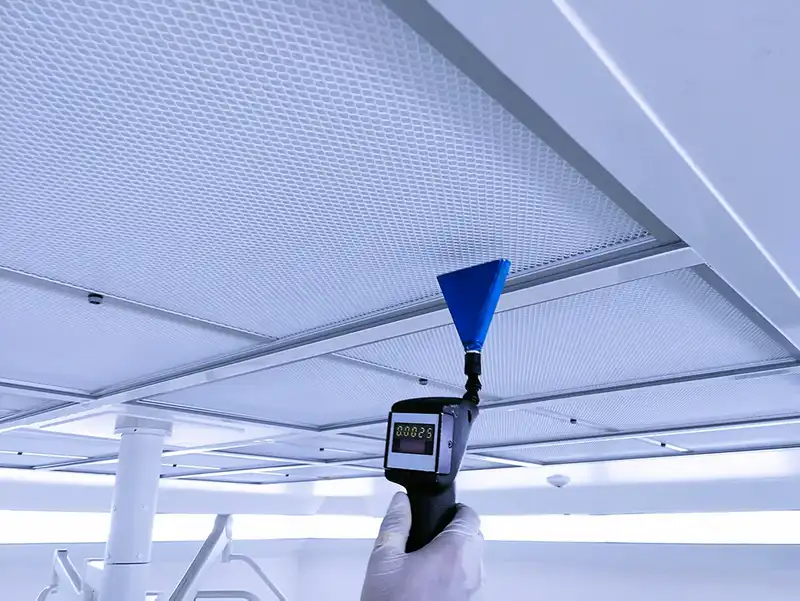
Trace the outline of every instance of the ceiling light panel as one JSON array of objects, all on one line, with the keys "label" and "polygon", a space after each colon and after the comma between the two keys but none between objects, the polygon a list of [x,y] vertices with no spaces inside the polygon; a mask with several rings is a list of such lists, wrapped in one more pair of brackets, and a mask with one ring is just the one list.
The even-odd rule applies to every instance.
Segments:
[{"label": "ceiling light panel", "polygon": [[452,390],[431,383],[424,387],[419,385],[416,378],[374,369],[357,363],[320,357],[182,390],[157,397],[158,402],[210,409],[285,423],[307,425],[321,425],[387,415],[392,404],[399,399],[422,396],[452,396]]},{"label": "ceiling light panel", "polygon": [[86,293],[70,289],[0,277],[0,304],[5,314],[14,318],[0,320],[0,340],[9,341],[0,347],[0,378],[89,391],[244,349],[257,344],[258,338],[199,325],[179,318],[134,307],[107,299],[99,306],[88,303]]},{"label": "ceiling light panel", "polygon": [[611,393],[591,395],[544,403],[543,407],[576,419],[602,424],[623,431],[651,429],[800,415],[800,374],[785,374],[713,379],[641,388]]},{"label": "ceiling light panel", "polygon": [[485,450],[486,454],[521,461],[549,464],[567,463],[587,461],[597,461],[678,455],[676,451],[652,445],[639,440],[616,440],[569,444],[563,444],[533,448],[498,452]]},{"label": "ceiling light panel", "polygon": [[[497,314],[487,337],[483,361],[485,392],[498,397],[510,397],[574,389],[751,364],[789,358],[787,351],[763,331],[691,269],[684,269]],[[448,326],[392,339],[349,350],[346,355],[458,385],[463,385],[463,354],[455,328]]]},{"label": "ceiling light panel", "polygon": [[287,0],[169,3],[158,0],[51,3],[45,11],[37,2],[14,0],[6,4],[0,29],[4,43],[0,49],[0,141],[2,265],[276,337],[331,324],[438,295],[435,275],[501,256],[510,258],[517,274],[650,238],[645,230],[465,76],[378,0]]}]

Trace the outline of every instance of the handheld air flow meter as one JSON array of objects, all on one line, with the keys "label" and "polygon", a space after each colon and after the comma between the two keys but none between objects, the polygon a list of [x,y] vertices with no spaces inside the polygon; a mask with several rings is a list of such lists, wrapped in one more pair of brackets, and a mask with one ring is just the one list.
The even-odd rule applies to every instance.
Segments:
[{"label": "handheld air flow meter", "polygon": [[442,532],[456,514],[455,480],[467,447],[471,427],[478,416],[482,347],[510,266],[508,260],[499,260],[440,276],[438,281],[466,352],[465,357],[466,393],[461,397],[426,397],[403,400],[393,404],[388,420],[384,466],[387,479],[405,487],[411,504],[412,524],[406,550],[412,552],[421,548]]}]

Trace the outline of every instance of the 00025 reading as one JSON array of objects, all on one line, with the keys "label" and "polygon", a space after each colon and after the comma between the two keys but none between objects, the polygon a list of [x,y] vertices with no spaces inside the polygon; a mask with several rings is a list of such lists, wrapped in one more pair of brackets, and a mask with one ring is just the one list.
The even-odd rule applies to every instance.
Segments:
[{"label": "00025 reading", "polygon": [[431,424],[395,423],[394,426],[392,452],[433,455],[435,440],[435,425]]}]

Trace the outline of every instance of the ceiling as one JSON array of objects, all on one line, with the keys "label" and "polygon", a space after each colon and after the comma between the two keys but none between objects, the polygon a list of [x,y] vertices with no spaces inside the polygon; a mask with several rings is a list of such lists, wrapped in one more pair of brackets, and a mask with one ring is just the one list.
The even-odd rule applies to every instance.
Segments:
[{"label": "ceiling", "polygon": [[714,1],[662,3],[567,1],[462,5],[454,0],[308,0],[180,4],[149,1],[40,4],[14,0],[0,8],[0,307],[0,467],[113,474],[119,446],[113,424],[120,413],[171,421],[162,477],[259,484],[380,474],[386,413],[393,402],[407,397],[459,395],[463,385],[462,350],[436,284],[436,275],[499,257],[510,258],[513,268],[485,347],[483,401],[464,469],[585,462],[800,446],[800,299],[792,278],[797,269],[790,157],[800,88],[790,67],[800,50],[792,33],[800,17],[794,2],[759,5]]}]

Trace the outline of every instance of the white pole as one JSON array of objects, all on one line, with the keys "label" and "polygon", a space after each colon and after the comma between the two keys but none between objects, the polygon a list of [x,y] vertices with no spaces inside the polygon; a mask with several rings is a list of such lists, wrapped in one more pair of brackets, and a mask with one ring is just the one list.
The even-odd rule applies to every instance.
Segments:
[{"label": "white pole", "polygon": [[105,553],[105,561],[99,597],[99,601],[144,601],[147,590],[147,573],[151,554],[153,526],[161,468],[161,458],[165,436],[171,433],[171,424],[157,420],[124,415],[117,418],[116,433],[121,434],[121,441],[111,513],[111,525]]}]

